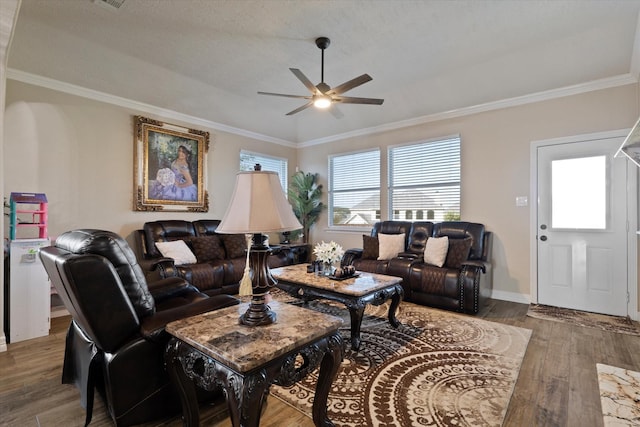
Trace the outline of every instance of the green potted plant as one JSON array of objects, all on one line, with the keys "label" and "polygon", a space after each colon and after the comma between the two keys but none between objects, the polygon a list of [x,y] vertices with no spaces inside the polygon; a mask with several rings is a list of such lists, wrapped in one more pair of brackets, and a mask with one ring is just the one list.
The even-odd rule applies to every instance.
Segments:
[{"label": "green potted plant", "polygon": [[[288,198],[293,210],[303,227],[301,232],[304,243],[309,243],[309,238],[310,228],[318,219],[325,206],[322,201],[322,185],[317,184],[318,174],[306,173],[302,171],[297,171],[291,178],[288,191]],[[300,233],[300,231],[291,233],[291,237],[294,238]]]}]

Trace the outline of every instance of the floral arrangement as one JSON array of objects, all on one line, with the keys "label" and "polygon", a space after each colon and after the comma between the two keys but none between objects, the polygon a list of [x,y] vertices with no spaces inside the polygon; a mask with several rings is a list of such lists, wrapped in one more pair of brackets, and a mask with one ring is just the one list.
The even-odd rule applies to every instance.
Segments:
[{"label": "floral arrangement", "polygon": [[165,168],[158,170],[157,174],[156,179],[162,186],[167,186],[174,185],[175,183],[175,176],[174,172],[170,169],[168,168]]},{"label": "floral arrangement", "polygon": [[344,250],[340,245],[333,241],[327,243],[323,241],[315,245],[313,252],[317,260],[327,264],[331,264],[337,262],[341,260],[344,254]]}]

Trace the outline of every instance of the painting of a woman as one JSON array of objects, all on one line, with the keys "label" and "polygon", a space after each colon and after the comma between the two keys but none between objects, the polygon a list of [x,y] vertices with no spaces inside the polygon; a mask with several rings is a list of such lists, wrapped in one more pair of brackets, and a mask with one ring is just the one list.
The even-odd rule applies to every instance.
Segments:
[{"label": "painting of a woman", "polygon": [[184,201],[197,201],[198,193],[191,174],[190,165],[191,151],[184,145],[180,145],[177,152],[177,156],[171,163],[170,168],[163,168],[158,171],[155,181],[150,181],[149,196],[154,199]]},{"label": "painting of a woman", "polygon": [[208,212],[208,195],[206,189],[206,160],[209,147],[209,132],[179,126],[140,116],[135,116],[135,160],[134,175],[135,181],[134,190],[135,194],[134,209],[138,211],[175,211]]}]

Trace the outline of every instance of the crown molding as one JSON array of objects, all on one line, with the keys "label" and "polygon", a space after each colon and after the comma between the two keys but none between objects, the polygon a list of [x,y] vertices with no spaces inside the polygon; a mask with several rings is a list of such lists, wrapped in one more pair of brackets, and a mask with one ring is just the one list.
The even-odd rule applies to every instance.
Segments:
[{"label": "crown molding", "polygon": [[634,72],[589,82],[512,98],[447,111],[362,129],[297,143],[230,126],[193,116],[135,101],[37,75],[9,68],[6,78],[110,104],[143,112],[165,118],[181,121],[262,141],[285,146],[291,148],[301,148],[333,142],[349,138],[365,136],[460,117],[554,99],[615,87],[638,83],[638,74]]},{"label": "crown molding", "polygon": [[7,79],[11,79],[17,81],[58,91],[65,93],[138,111],[168,119],[180,121],[203,127],[238,135],[262,141],[294,148],[299,147],[296,143],[219,123],[167,109],[162,108],[117,96],[37,75],[9,68],[7,71]]},{"label": "crown molding", "polygon": [[455,118],[501,109],[529,104],[574,95],[631,84],[636,84],[638,75],[626,74],[565,87],[502,100],[433,114],[410,119],[362,129],[307,141],[297,144],[300,148],[332,142],[350,138],[370,135],[443,120]]}]

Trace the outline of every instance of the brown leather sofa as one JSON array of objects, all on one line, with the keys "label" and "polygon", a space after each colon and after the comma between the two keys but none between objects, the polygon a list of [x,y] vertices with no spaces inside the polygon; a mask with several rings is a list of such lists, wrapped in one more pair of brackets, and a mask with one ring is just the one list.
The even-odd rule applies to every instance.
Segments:
[{"label": "brown leather sofa", "polygon": [[[488,297],[492,288],[490,256],[491,251],[492,235],[482,224],[459,221],[435,223],[424,221],[411,222],[405,221],[383,221],[375,223],[370,236],[363,236],[363,248],[351,249],[347,250],[342,260],[343,265],[354,265],[358,270],[401,277],[406,300],[420,304],[474,314],[478,312],[484,298]],[[368,238],[377,238],[379,234],[397,235],[405,233],[404,251],[389,260],[379,260],[363,251]],[[449,251],[444,265],[440,267],[426,263],[423,258],[428,238],[447,236],[449,240]]]},{"label": "brown leather sofa", "polygon": [[[133,251],[123,238],[107,231],[85,229],[67,232],[57,238],[54,245],[40,250],[40,258],[65,307],[72,317],[66,340],[62,379],[63,383],[74,384],[79,388],[82,406],[86,408],[86,426],[91,420],[95,388],[102,395],[109,413],[117,426],[128,426],[179,413],[180,399],[165,370],[164,363],[164,351],[169,338],[164,326],[170,322],[236,304],[239,300],[229,295],[207,296],[182,279],[174,277],[148,283]],[[200,390],[200,398],[214,399],[217,389],[214,394]]]},{"label": "brown leather sofa", "polygon": [[[148,277],[182,277],[207,295],[228,294],[237,294],[240,281],[243,275],[246,261],[246,243],[244,235],[217,234],[216,230],[221,220],[197,220],[192,222],[183,220],[161,220],[145,223],[142,229],[135,232],[140,262]],[[173,258],[164,258],[156,246],[157,242],[177,241],[183,239],[196,255],[197,263],[181,265],[175,265]],[[280,250],[276,247],[268,260],[269,266],[273,268],[292,264],[297,261],[292,252]]]}]

